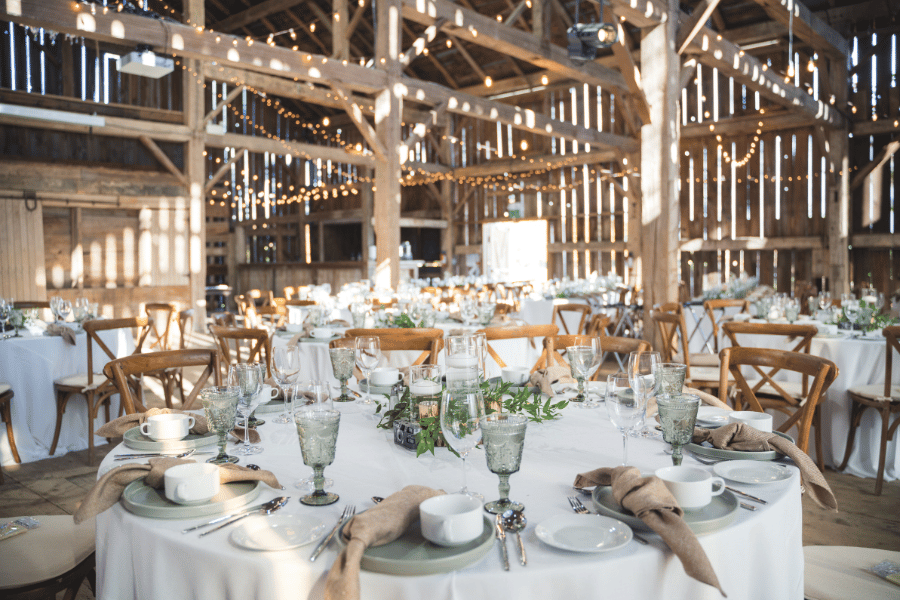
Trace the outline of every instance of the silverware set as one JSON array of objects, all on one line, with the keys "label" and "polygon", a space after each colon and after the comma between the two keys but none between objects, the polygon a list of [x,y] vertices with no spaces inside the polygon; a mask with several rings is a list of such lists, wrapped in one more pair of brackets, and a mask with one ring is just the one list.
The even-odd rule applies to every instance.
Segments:
[{"label": "silverware set", "polygon": [[314,562],[330,542],[343,523],[355,515],[356,510],[355,505],[347,505],[344,509],[336,524],[329,534],[321,541],[310,557],[309,561]]},{"label": "silverware set", "polygon": [[201,533],[199,537],[203,537],[221,529],[254,514],[262,514],[269,515],[280,509],[286,504],[290,497],[277,497],[265,503],[246,508],[231,514],[218,517],[207,522],[181,530],[183,534],[220,523],[222,524],[205,532]]},{"label": "silverware set", "polygon": [[[593,514],[583,504],[580,499],[573,497],[568,497],[568,500],[574,512],[578,514]],[[632,531],[633,538],[640,543],[646,545],[650,543],[646,539]]]},{"label": "silverware set", "polygon": [[135,459],[166,457],[173,458],[185,458],[197,454],[196,448],[190,450],[178,453],[146,453],[124,454],[116,456],[113,460],[116,461],[121,461]]}]

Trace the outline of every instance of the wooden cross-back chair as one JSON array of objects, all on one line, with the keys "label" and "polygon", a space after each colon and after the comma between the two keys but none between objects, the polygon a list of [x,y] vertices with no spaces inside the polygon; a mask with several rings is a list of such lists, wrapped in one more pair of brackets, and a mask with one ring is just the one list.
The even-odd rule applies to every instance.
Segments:
[{"label": "wooden cross-back chair", "polygon": [[50,309],[50,301],[14,301],[13,305],[15,309]]},{"label": "wooden cross-back chair", "polygon": [[291,306],[302,307],[313,306],[318,303],[314,300],[307,300],[291,299],[287,299],[285,303],[286,306]]},{"label": "wooden cross-back chair", "polygon": [[[509,327],[487,327],[481,330],[486,336],[486,350],[500,368],[507,367],[506,363],[491,345],[491,341],[527,338],[533,347],[534,338],[544,338],[558,335],[559,327],[551,323],[550,325],[528,325]],[[532,372],[536,371],[544,363],[542,351],[537,361],[531,368]]]},{"label": "wooden cross-back chair", "polygon": [[[553,310],[551,323],[561,327],[565,334],[576,335],[580,335],[584,333],[587,320],[591,312],[590,306],[586,304],[574,303],[569,304],[555,304]],[[571,332],[566,321],[566,313],[575,314],[579,317],[579,322],[577,328]]]},{"label": "wooden cross-back chair", "polygon": [[140,389],[140,376],[147,374],[175,369],[182,370],[187,367],[205,367],[194,386],[184,401],[182,410],[192,409],[200,391],[212,375],[215,385],[220,385],[222,380],[220,372],[218,352],[214,349],[184,349],[134,355],[109,362],[104,369],[104,373],[113,382],[121,396],[126,415],[138,412],[146,412],[147,408],[142,402],[141,397],[132,393],[136,389]]},{"label": "wooden cross-back chair", "polygon": [[[0,420],[6,424],[7,436],[11,452],[16,463],[22,463],[16,445],[10,409],[14,393],[10,385],[0,381]],[[0,468],[0,485],[3,481],[2,468]]]},{"label": "wooden cross-back chair", "polygon": [[224,311],[211,314],[212,324],[221,327],[237,327],[237,320],[235,315],[230,312]]},{"label": "wooden cross-back chair", "polygon": [[[741,396],[742,403],[750,410],[764,413],[766,409],[778,410],[789,418],[776,429],[784,434],[796,426],[797,430],[796,446],[808,454],[810,430],[815,425],[815,439],[818,465],[820,470],[824,470],[824,461],[822,451],[820,413],[818,406],[838,374],[838,367],[831,361],[817,356],[795,352],[761,348],[734,347],[721,350],[722,364],[720,386],[720,400],[727,401],[728,374],[733,378]],[[768,398],[758,396],[741,371],[746,366],[757,368],[777,368],[812,378],[807,395],[802,398]]]},{"label": "wooden cross-back chair", "polygon": [[443,330],[435,328],[381,329],[373,329],[353,328],[346,331],[345,338],[371,337],[379,337],[381,351],[420,351],[421,353],[411,365],[432,364],[438,364],[439,355],[444,345]]},{"label": "wooden cross-back chair", "polygon": [[[151,326],[151,338],[155,338],[150,344],[148,349],[171,350],[170,333],[172,329],[172,323],[178,324],[178,305],[174,303],[159,303],[146,303],[144,307],[145,314],[153,320]],[[162,327],[162,322],[166,324]],[[162,333],[160,333],[160,328],[162,328]]]},{"label": "wooden cross-back chair", "polygon": [[591,316],[590,320],[585,328],[585,335],[590,336],[602,336],[607,335],[609,327],[612,322],[612,318],[606,314],[599,313]]},{"label": "wooden cross-back chair", "polygon": [[747,300],[741,299],[713,299],[704,301],[703,305],[707,315],[712,325],[712,339],[714,351],[717,355],[720,349],[719,340],[721,327],[725,321],[731,317],[727,310],[729,308],[739,308],[738,313],[731,314],[747,313],[749,309],[749,304]]},{"label": "wooden cross-back chair", "polygon": [[601,337],[601,358],[600,367],[590,379],[596,381],[603,380],[609,373],[603,366],[611,353],[617,362],[614,371],[624,371],[627,364],[628,355],[632,352],[649,352],[653,347],[646,341],[636,338],[609,336],[590,336],[558,335],[544,338],[544,353],[542,357],[543,362],[542,366],[551,366],[554,362],[558,365],[568,367],[568,363],[564,355],[565,349],[572,346],[581,345],[589,345],[592,337]]},{"label": "wooden cross-back chair", "polygon": [[[731,347],[745,347],[739,342],[738,335],[759,335],[784,337],[789,344],[794,343],[788,351],[806,354],[810,353],[811,341],[817,332],[817,327],[810,325],[768,323],[725,322],[722,326],[723,331],[731,343]],[[809,386],[809,377],[804,375],[799,382],[785,381],[775,381],[774,377],[783,369],[777,366],[767,371],[756,365],[754,369],[759,378],[754,377],[748,380],[752,386],[753,392],[757,395],[780,397],[786,401],[806,397]],[[734,406],[739,409],[738,405]]]},{"label": "wooden cross-back chair", "polygon": [[680,305],[676,303],[669,303],[661,306],[656,310],[651,311],[651,318],[657,326],[661,345],[660,351],[663,362],[674,362],[686,364],[686,374],[685,385],[696,388],[705,389],[717,389],[720,381],[720,371],[717,358],[717,365],[692,365],[695,355],[689,353],[684,316]]},{"label": "wooden cross-back chair", "polygon": [[256,313],[258,316],[261,324],[267,321],[273,326],[277,328],[283,327],[286,321],[287,315],[287,307],[283,304],[275,304],[268,306],[263,306],[256,309]]},{"label": "wooden cross-back chair", "polygon": [[[210,332],[216,341],[219,352],[220,364],[226,375],[229,367],[233,364],[244,362],[266,362],[266,377],[271,377],[271,341],[267,331],[263,329],[222,327],[211,325]],[[247,357],[243,357],[245,344],[247,349]]]},{"label": "wooden cross-back chair", "polygon": [[[185,401],[184,378],[183,369],[168,369],[168,370],[144,374],[159,380],[163,388],[164,400],[168,408],[174,408],[174,389],[178,388],[182,402]],[[162,350],[186,349],[187,333],[193,320],[194,309],[185,309],[174,315],[174,322],[171,313],[169,319],[176,324],[178,331],[178,344],[176,349],[171,342],[170,325],[167,324],[166,331],[163,338],[166,342]],[[148,315],[155,310],[165,310],[166,306],[176,309],[174,304],[166,305],[162,304],[157,308],[147,308]],[[140,390],[135,393],[140,396]]]},{"label": "wooden cross-back chair", "polygon": [[145,316],[131,318],[87,320],[82,325],[87,335],[87,372],[57,379],[54,384],[57,414],[54,436],[51,444],[50,455],[54,454],[59,440],[65,408],[70,400],[81,395],[86,399],[88,411],[89,464],[93,464],[94,444],[94,422],[101,407],[105,408],[106,420],[110,420],[110,398],[117,391],[113,382],[102,374],[94,373],[94,343],[98,346],[111,361],[118,358],[100,337],[99,332],[112,330],[137,328],[139,332],[134,354],[139,354],[152,326],[152,318]]},{"label": "wooden cross-back chair", "polygon": [[880,414],[882,426],[875,494],[881,496],[886,462],[887,445],[897,431],[900,417],[890,424],[891,415],[900,413],[900,386],[892,385],[892,365],[894,352],[900,353],[900,325],[883,328],[882,333],[886,339],[885,358],[885,378],[883,383],[855,387],[848,390],[852,402],[851,419],[845,454],[839,470],[845,469],[852,453],[857,428],[860,424],[863,414],[867,408],[873,408]]}]

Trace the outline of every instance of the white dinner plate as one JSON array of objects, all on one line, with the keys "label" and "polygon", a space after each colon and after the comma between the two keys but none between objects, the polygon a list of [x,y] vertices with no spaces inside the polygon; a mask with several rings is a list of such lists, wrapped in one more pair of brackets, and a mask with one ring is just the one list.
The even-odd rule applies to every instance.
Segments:
[{"label": "white dinner plate", "polygon": [[322,537],[325,532],[325,525],[319,518],[312,516],[279,515],[269,516],[258,515],[246,519],[236,526],[230,537],[235,544],[246,549],[260,551],[275,551],[293,549],[311,543]]},{"label": "white dinner plate", "polygon": [[713,468],[714,472],[721,477],[733,481],[746,484],[759,484],[772,483],[789,479],[792,475],[790,470],[786,466],[775,463],[750,460],[735,460],[718,463]]},{"label": "white dinner plate", "polygon": [[711,406],[702,406],[698,409],[697,422],[702,425],[707,425],[720,426],[728,423],[728,416],[731,411]]},{"label": "white dinner plate", "polygon": [[552,517],[537,525],[536,534],[541,541],[556,548],[577,552],[592,553],[598,553],[611,551],[628,544],[632,538],[632,531],[630,527],[621,521],[606,516],[592,515],[565,514]]}]

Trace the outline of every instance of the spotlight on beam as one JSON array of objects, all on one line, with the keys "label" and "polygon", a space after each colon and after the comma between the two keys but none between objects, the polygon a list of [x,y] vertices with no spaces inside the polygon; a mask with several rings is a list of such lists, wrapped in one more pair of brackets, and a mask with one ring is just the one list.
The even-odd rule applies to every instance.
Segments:
[{"label": "spotlight on beam", "polygon": [[597,49],[609,47],[617,41],[617,31],[614,25],[607,23],[598,23],[584,24],[576,23],[567,30],[568,44],[568,57],[572,62],[580,65],[595,58]]}]

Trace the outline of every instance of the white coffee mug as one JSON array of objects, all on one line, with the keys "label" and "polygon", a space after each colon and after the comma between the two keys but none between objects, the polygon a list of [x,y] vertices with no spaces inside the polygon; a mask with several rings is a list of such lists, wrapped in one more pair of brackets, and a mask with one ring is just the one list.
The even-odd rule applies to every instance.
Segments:
[{"label": "white coffee mug", "polygon": [[394,384],[399,380],[400,376],[399,370],[395,368],[384,367],[382,368],[377,368],[371,372],[371,381],[372,385],[383,386],[389,386]]},{"label": "white coffee mug", "polygon": [[453,494],[432,497],[422,502],[419,507],[422,536],[436,545],[448,547],[463,545],[479,537],[484,531],[482,502],[476,498],[462,494]]},{"label": "white coffee mug", "polygon": [[279,393],[278,389],[270,385],[264,384],[261,389],[260,394],[260,404],[265,404],[278,397]]},{"label": "white coffee mug", "polygon": [[741,423],[749,426],[759,431],[771,433],[773,425],[773,418],[770,414],[753,411],[735,411],[728,414],[728,423]]},{"label": "white coffee mug", "polygon": [[188,463],[171,467],[164,472],[165,495],[168,499],[178,504],[189,505],[203,504],[213,498],[220,491],[220,481],[219,468],[216,464],[202,463]]},{"label": "white coffee mug", "polygon": [[181,414],[162,414],[149,417],[140,427],[140,431],[146,436],[156,441],[169,440],[181,440],[189,434],[190,430],[195,425],[195,420],[193,416]]},{"label": "white coffee mug", "polygon": [[530,378],[530,370],[526,367],[503,367],[501,371],[502,380],[517,385],[521,385],[527,383]]},{"label": "white coffee mug", "polygon": [[708,472],[700,468],[682,465],[666,467],[656,470],[655,474],[666,486],[675,498],[679,506],[684,509],[696,509],[701,508],[709,504],[714,496],[721,494],[725,489],[725,483],[722,478],[713,476]]},{"label": "white coffee mug", "polygon": [[312,330],[311,334],[313,338],[322,339],[329,338],[333,337],[334,332],[330,329],[322,327],[317,327]]}]

